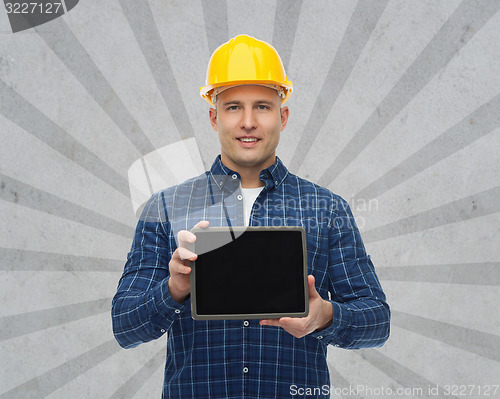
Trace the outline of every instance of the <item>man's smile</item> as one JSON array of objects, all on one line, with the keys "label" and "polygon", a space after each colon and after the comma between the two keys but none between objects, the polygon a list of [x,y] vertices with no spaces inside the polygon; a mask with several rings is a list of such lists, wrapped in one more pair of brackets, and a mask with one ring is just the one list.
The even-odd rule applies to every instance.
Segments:
[{"label": "man's smile", "polygon": [[261,139],[251,136],[244,136],[242,137],[238,137],[237,139],[243,147],[252,147],[257,145],[257,144]]},{"label": "man's smile", "polygon": [[259,140],[259,139],[252,137],[242,137],[240,138],[237,139],[244,142],[253,142]]}]

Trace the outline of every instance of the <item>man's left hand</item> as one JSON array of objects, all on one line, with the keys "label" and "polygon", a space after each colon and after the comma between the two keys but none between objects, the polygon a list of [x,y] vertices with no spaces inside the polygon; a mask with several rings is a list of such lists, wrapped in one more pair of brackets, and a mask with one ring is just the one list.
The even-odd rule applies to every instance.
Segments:
[{"label": "man's left hand", "polygon": [[309,313],[307,317],[299,318],[283,317],[279,319],[264,319],[260,321],[260,325],[276,326],[281,327],[296,338],[301,338],[315,331],[324,329],[332,323],[333,310],[330,302],[323,299],[318,293],[314,284],[315,280],[313,275],[308,275],[309,297]]}]

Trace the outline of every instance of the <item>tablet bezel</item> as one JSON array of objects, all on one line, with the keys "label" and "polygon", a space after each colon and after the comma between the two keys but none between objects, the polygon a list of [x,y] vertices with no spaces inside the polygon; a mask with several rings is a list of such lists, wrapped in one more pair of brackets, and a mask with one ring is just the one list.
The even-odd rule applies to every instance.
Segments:
[{"label": "tablet bezel", "polygon": [[[196,261],[190,261],[191,270],[190,277],[191,315],[194,320],[237,320],[260,319],[275,319],[283,317],[307,317],[309,310],[309,295],[307,275],[308,275],[306,237],[305,229],[299,226],[265,226],[261,227],[255,226],[236,226],[234,227],[220,227],[194,228],[190,231],[196,235],[197,231],[210,232],[232,232],[237,237],[247,231],[253,232],[264,231],[272,231],[276,232],[283,231],[297,231],[301,233],[301,240],[303,257],[302,262],[302,268],[304,295],[304,311],[298,312],[259,313],[217,314],[198,314],[197,307],[196,284],[197,284],[196,271]],[[192,248],[196,254],[196,242]]]}]

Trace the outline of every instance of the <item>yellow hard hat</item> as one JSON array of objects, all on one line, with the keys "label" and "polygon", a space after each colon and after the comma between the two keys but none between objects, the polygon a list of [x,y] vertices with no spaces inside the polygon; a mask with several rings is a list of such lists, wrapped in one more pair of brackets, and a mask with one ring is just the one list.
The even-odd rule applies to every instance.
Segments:
[{"label": "yellow hard hat", "polygon": [[208,103],[214,106],[212,98],[215,89],[231,86],[250,84],[263,85],[274,88],[281,94],[283,104],[287,101],[292,91],[292,82],[288,80],[280,56],[274,47],[267,43],[246,35],[239,35],[218,47],[213,53],[209,62],[206,78],[205,86],[200,88],[200,94]]}]

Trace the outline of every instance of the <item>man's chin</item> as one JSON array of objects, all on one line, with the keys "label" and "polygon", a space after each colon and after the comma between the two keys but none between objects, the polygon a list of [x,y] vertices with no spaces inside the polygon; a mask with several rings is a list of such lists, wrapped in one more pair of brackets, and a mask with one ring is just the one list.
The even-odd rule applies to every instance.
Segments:
[{"label": "man's chin", "polygon": [[248,168],[255,168],[261,165],[261,163],[256,161],[248,160],[242,160],[238,162],[237,161],[237,165],[241,167]]},{"label": "man's chin", "polygon": [[251,169],[258,169],[259,173],[262,170],[267,168],[271,166],[276,161],[258,159],[248,160],[250,159],[246,159],[244,160],[240,160],[238,164],[241,167]]}]

